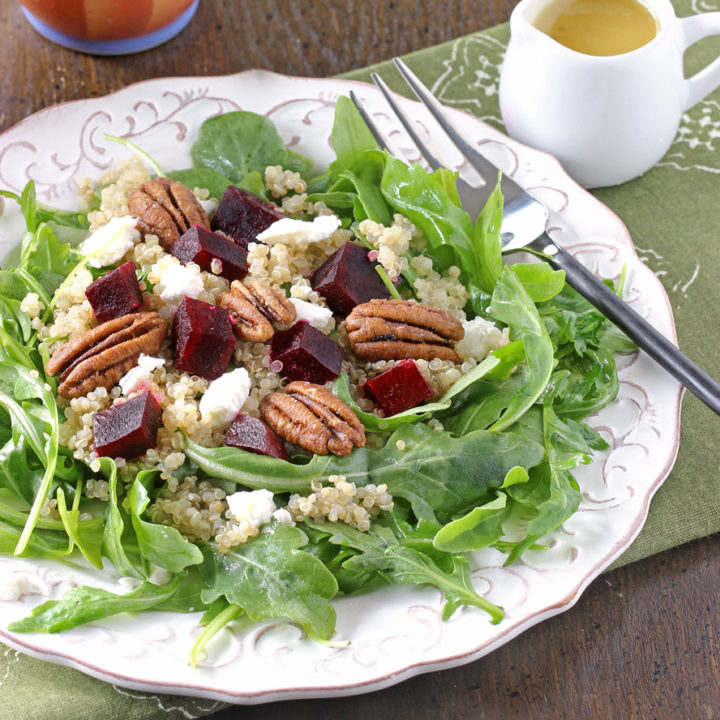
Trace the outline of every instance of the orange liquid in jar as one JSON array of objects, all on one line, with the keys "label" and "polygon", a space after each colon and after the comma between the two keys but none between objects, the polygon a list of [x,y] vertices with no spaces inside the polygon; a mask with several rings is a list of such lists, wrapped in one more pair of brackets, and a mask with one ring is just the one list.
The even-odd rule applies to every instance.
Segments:
[{"label": "orange liquid in jar", "polygon": [[540,30],[561,44],[575,51],[591,55],[606,56],[621,54],[632,51],[650,42],[658,34],[659,26],[656,18],[644,4],[638,0],[558,0],[548,5],[538,16],[533,24]]},{"label": "orange liquid in jar", "polygon": [[54,29],[75,38],[96,41],[108,41],[138,37],[158,30],[173,21],[189,8],[194,0],[20,0],[22,4],[36,17]]}]

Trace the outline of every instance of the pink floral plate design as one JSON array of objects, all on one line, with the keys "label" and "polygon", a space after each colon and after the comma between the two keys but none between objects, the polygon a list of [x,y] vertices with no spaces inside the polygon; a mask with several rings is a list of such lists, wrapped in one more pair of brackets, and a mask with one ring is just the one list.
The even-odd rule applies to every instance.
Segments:
[{"label": "pink floral plate design", "polygon": [[[357,597],[337,599],[337,644],[321,645],[308,640],[291,624],[276,621],[251,625],[235,624],[223,630],[210,647],[206,658],[195,670],[187,664],[188,651],[199,630],[199,616],[157,612],[118,617],[90,626],[52,635],[12,634],[7,624],[28,614],[33,606],[83,582],[122,592],[124,583],[110,573],[45,561],[0,557],[0,589],[22,577],[31,590],[18,599],[0,600],[0,641],[24,653],[75,668],[118,686],[153,692],[175,693],[246,704],[282,699],[346,695],[384,688],[417,674],[459,665],[483,656],[531,626],[572,606],[587,585],[631,544],[645,521],[650,500],[672,467],[678,449],[681,388],[643,354],[621,357],[620,392],[616,401],[589,420],[609,442],[611,449],[575,473],[584,495],[579,511],[548,538],[548,550],[527,552],[516,566],[503,567],[504,556],[490,548],[471,557],[475,589],[506,609],[506,619],[495,627],[481,610],[463,609],[445,623],[439,618],[443,599],[433,588],[388,587]],[[189,150],[203,119],[240,108],[262,113],[272,119],[289,145],[326,167],[332,156],[329,138],[336,98],[352,89],[364,100],[377,123],[396,128],[375,88],[358,82],[285,77],[260,70],[230,76],[159,79],[133,85],[106,97],[72,102],[43,110],[0,135],[0,187],[18,190],[33,177],[40,198],[59,207],[76,208],[75,177],[95,177],[128,154],[126,149],[103,140],[104,132],[128,138],[150,153],[166,171],[191,166]],[[550,234],[602,278],[615,278],[627,267],[626,300],[663,333],[676,340],[670,306],[660,281],[638,258],[626,228],[612,212],[573,182],[552,157],[517,143],[476,118],[453,110],[488,156],[550,208]],[[18,207],[8,202],[0,222],[0,262],[8,263],[23,231]],[[405,100],[413,116],[430,128],[432,123],[423,107]],[[439,135],[436,141],[442,151],[459,156]],[[410,147],[404,135],[394,128],[400,147]]]}]

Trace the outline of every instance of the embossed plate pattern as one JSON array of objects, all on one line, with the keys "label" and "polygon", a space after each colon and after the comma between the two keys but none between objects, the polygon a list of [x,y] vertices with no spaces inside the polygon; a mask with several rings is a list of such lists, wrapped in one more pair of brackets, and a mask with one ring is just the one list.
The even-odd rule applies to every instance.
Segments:
[{"label": "embossed plate pattern", "polygon": [[[345,648],[310,643],[295,627],[279,622],[226,628],[214,642],[203,665],[191,670],[185,659],[198,629],[198,616],[156,612],[115,618],[92,626],[52,635],[18,635],[6,631],[7,623],[26,615],[33,606],[75,584],[90,583],[118,591],[124,587],[116,579],[77,567],[6,557],[0,558],[0,588],[19,574],[27,576],[39,592],[11,601],[0,601],[0,640],[21,651],[76,668],[101,679],[132,689],[186,694],[240,703],[256,703],[285,698],[343,695],[379,689],[419,673],[454,666],[479,658],[534,624],[571,606],[586,586],[630,544],[644,523],[650,499],[673,465],[679,440],[680,387],[645,357],[633,355],[621,358],[621,385],[618,400],[589,420],[608,440],[612,449],[575,473],[584,494],[579,511],[551,536],[549,550],[527,552],[520,563],[505,569],[502,555],[490,549],[472,557],[474,587],[507,610],[506,620],[494,627],[480,610],[464,609],[444,624],[440,619],[441,597],[434,589],[391,586],[359,597],[338,599],[337,639],[351,641]],[[189,149],[204,118],[223,112],[245,108],[269,116],[291,147],[325,165],[331,158],[329,136],[336,97],[352,88],[365,100],[378,123],[390,122],[378,93],[367,85],[347,81],[289,78],[257,70],[227,77],[162,79],[140,83],[104,98],[69,103],[41,111],[0,136],[0,187],[18,190],[32,177],[42,200],[67,208],[76,207],[74,176],[97,177],[128,152],[103,140],[103,132],[128,137],[149,152],[167,170],[190,166]],[[551,209],[551,235],[602,277],[616,278],[625,264],[628,270],[626,299],[662,332],[674,339],[672,315],[664,290],[654,274],[639,261],[625,227],[615,215],[569,179],[554,159],[518,144],[478,120],[458,113],[484,150],[510,174]],[[0,260],[6,263],[23,229],[17,208],[8,208],[0,221]],[[431,126],[424,109],[413,105],[412,114]]]}]

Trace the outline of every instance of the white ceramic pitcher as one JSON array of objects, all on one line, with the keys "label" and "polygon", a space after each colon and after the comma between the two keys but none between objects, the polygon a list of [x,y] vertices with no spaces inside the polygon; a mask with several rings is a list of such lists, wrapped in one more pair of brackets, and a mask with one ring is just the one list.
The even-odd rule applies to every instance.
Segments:
[{"label": "white ceramic pitcher", "polygon": [[720,57],[690,79],[683,78],[683,54],[689,46],[706,36],[720,33],[720,12],[705,13],[678,19],[669,0],[641,0],[658,20],[659,32],[650,42],[633,51],[618,55],[598,56],[579,53],[560,44],[534,26],[538,14],[553,0],[522,0],[513,11],[511,18],[511,38],[501,72],[500,87],[500,108],[508,134],[522,142],[555,155],[574,179],[588,188],[618,184],[641,175],[662,158],[674,139],[683,113],[720,85]]}]

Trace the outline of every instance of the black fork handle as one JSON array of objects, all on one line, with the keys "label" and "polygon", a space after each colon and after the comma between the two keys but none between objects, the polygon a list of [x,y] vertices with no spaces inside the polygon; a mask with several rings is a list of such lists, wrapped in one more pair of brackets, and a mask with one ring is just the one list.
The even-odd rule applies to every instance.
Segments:
[{"label": "black fork handle", "polygon": [[556,246],[547,235],[542,238],[547,244],[557,248],[556,254],[545,256],[553,268],[565,270],[567,283],[598,309],[665,370],[716,413],[720,415],[720,385],[611,290],[568,252]]}]

